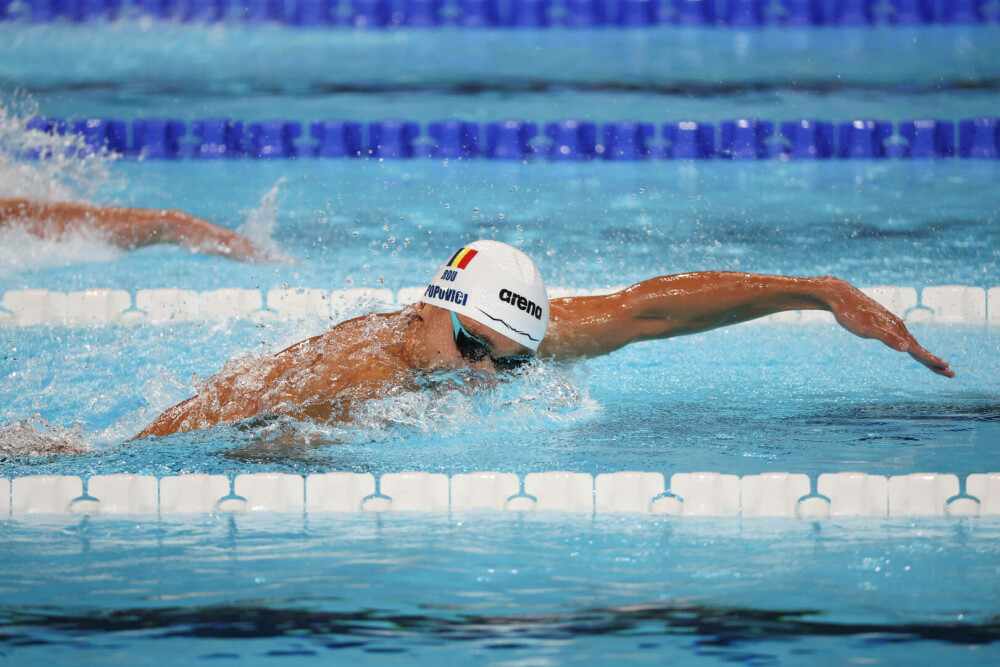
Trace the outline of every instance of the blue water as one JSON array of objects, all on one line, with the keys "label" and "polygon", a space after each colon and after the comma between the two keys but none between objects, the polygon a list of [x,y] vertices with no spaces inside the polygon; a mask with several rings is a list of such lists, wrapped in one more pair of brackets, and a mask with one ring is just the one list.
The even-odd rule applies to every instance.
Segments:
[{"label": "blue water", "polygon": [[[849,662],[996,664],[1000,562],[996,521],[987,519],[743,520],[457,514],[419,516],[205,516],[181,521],[54,517],[0,522],[0,660],[187,664],[196,659],[292,660],[482,664],[606,664],[611,661],[845,664]],[[162,326],[0,329],[0,447],[25,434],[91,448],[86,454],[0,457],[0,478],[32,474],[319,472],[617,471],[822,472],[853,470],[886,475],[925,471],[965,474],[1000,470],[1000,330],[978,326],[914,325],[917,338],[953,364],[958,378],[942,379],[881,345],[824,325],[748,325],[630,348],[582,364],[542,367],[474,396],[444,388],[374,404],[353,426],[321,429],[288,423],[215,429],[139,443],[122,443],[232,357],[273,351],[320,331],[322,324],[225,322]],[[295,264],[244,265],[161,246],[125,253],[91,240],[56,243],[0,235],[0,292],[10,289],[285,287],[418,286],[454,247],[484,235],[524,247],[552,285],[598,288],[677,271],[727,269],[806,275],[834,274],[859,284],[1000,286],[997,166],[988,162],[528,164],[300,160],[272,162],[82,164],[16,167],[0,161],[0,193],[180,208],[235,228],[252,218]],[[0,26],[0,77],[4,112],[57,116],[290,118],[530,119],[641,120],[820,117],[826,119],[996,116],[1000,42],[996,26],[884,30],[732,31],[362,33],[124,23],[98,26]]]},{"label": "blue water", "polygon": [[375,664],[416,661],[423,664],[508,664],[519,661],[595,665],[616,661],[651,663],[845,664],[855,661],[895,664],[912,657],[918,664],[947,660],[970,664],[995,664],[998,524],[994,521],[830,521],[816,524],[785,520],[702,520],[656,521],[634,517],[537,519],[503,518],[483,514],[427,517],[219,518],[148,524],[103,520],[8,523],[0,527],[0,554],[5,558],[2,655],[16,663],[42,656],[86,665],[120,659],[135,664],[189,664],[198,658],[286,664],[294,659]]},{"label": "blue water", "polygon": [[125,23],[84,27],[0,25],[0,83],[30,92],[50,116],[173,117],[185,120],[211,115],[252,120],[283,118],[304,121],[332,118],[367,120],[401,117],[423,122],[451,118],[485,121],[510,117],[541,121],[571,118],[601,122],[628,119],[660,121],[687,119],[712,121],[745,116],[778,120],[812,117],[840,121],[871,117],[894,121],[925,117],[995,116],[1000,58],[1000,26],[729,31],[669,28],[635,31],[526,31],[488,30],[365,32],[290,30],[277,27],[201,26]]},{"label": "blue water", "polygon": [[199,290],[230,286],[270,288],[288,286],[341,288],[346,286],[411,287],[425,282],[451,248],[484,236],[514,244],[534,256],[548,285],[595,288],[636,282],[655,275],[695,270],[734,270],[803,275],[836,275],[860,285],[892,284],[917,287],[939,284],[996,285],[1000,260],[1000,165],[969,161],[778,163],[759,165],[720,163],[679,164],[675,162],[511,165],[482,162],[300,160],[275,162],[173,163],[120,162],[114,169],[130,184],[107,195],[122,204],[183,209],[234,228],[242,225],[261,197],[279,182],[273,237],[284,252],[302,261],[289,265],[261,267],[194,255],[175,247],[151,247],[129,254],[53,254],[50,247],[37,250],[37,262],[14,256],[7,272],[0,269],[0,290],[33,287],[62,290],[113,286],[129,290],[171,286]]},{"label": "blue water", "polygon": [[686,338],[642,344],[584,364],[536,368],[526,376],[472,397],[451,388],[382,401],[351,426],[305,431],[292,443],[282,443],[283,430],[221,428],[158,439],[154,442],[121,444],[160,412],[194,393],[196,378],[206,378],[230,358],[277,348],[316,332],[312,329],[234,324],[157,327],[108,327],[84,330],[28,328],[4,332],[13,353],[0,362],[0,376],[5,377],[0,424],[37,413],[54,425],[79,425],[82,437],[97,447],[91,454],[0,460],[0,475],[142,473],[160,476],[182,472],[237,473],[279,470],[301,474],[334,470],[381,473],[414,470],[455,474],[487,469],[522,473],[562,469],[593,473],[637,469],[672,473],[708,469],[743,475],[782,470],[814,474],[851,470],[890,475],[926,471],[966,474],[1000,469],[1000,364],[996,355],[1000,332],[976,326],[918,326],[913,329],[926,346],[950,361],[959,375],[954,381],[930,375],[923,367],[877,343],[861,341],[829,325],[748,325]]}]

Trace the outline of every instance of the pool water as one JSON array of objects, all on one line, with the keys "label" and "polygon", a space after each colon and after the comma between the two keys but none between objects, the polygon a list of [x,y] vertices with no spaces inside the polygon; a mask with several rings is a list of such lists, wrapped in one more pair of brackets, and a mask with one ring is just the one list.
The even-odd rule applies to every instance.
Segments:
[{"label": "pool water", "polygon": [[[1000,634],[1000,524],[993,518],[751,519],[475,512],[16,518],[0,522],[0,657],[14,661],[185,663],[200,659],[286,662],[296,659],[473,664],[605,664],[611,661],[743,662],[749,664],[948,662],[995,665]],[[422,393],[374,402],[351,427],[285,423],[212,429],[140,442],[124,442],[234,356],[270,353],[322,330],[332,322],[230,322],[0,328],[0,476],[284,472],[515,472],[714,471],[740,475],[768,472],[976,473],[1000,470],[1000,329],[974,324],[913,324],[916,337],[956,369],[954,381],[934,376],[909,359],[829,325],[757,323],[633,347],[580,364],[542,366],[476,395],[448,383]],[[529,163],[345,160],[173,162],[91,159],[50,166],[1,157],[0,196],[73,197],[138,206],[182,208],[272,243],[294,262],[249,266],[162,246],[124,253],[90,237],[51,243],[0,232],[0,290],[156,289],[418,287],[453,249],[482,236],[513,243],[535,257],[548,285],[600,289],[671,272],[710,269],[839,276],[862,286],[1000,285],[998,166],[991,161]],[[0,25],[1,147],[19,135],[28,109],[49,116],[176,117],[415,119],[644,120],[819,117],[829,119],[995,116],[998,42],[995,26],[759,32],[679,30],[520,33],[432,31],[370,34],[224,26],[206,27],[121,22],[97,27]],[[87,450],[79,455],[54,452],[66,443]]]},{"label": "pool water", "polygon": [[286,287],[412,287],[427,281],[449,249],[484,236],[512,243],[536,258],[547,284],[566,287],[599,288],[629,284],[660,274],[699,270],[733,270],[805,275],[836,275],[860,285],[995,285],[1000,259],[998,165],[976,161],[774,163],[760,166],[726,162],[678,163],[497,164],[488,162],[302,160],[275,161],[177,162],[118,162],[112,172],[129,185],[112,193],[121,204],[179,208],[232,227],[272,228],[280,249],[297,263],[263,267],[192,255],[183,249],[154,246],[126,254],[89,244],[80,248],[31,243],[7,252],[6,270],[0,268],[0,289],[41,288],[59,290],[113,287],[130,290],[169,286],[197,290],[239,286],[267,289]]},{"label": "pool water", "polygon": [[146,524],[124,521],[16,522],[5,527],[4,653],[15,661],[40,655],[87,664],[122,658],[138,664],[183,664],[206,659],[280,663],[291,660],[478,664],[647,662],[793,664],[896,663],[919,652],[917,661],[955,660],[967,664],[992,664],[996,655],[995,595],[997,523],[985,521],[961,525],[953,520],[805,522],[782,520],[704,520],[658,521],[636,517],[533,519],[479,514],[414,518],[389,515],[333,518],[217,517]]},{"label": "pool water", "polygon": [[572,119],[604,122],[633,119],[661,122],[687,119],[713,122],[744,117],[783,120],[814,118],[837,121],[877,118],[895,122],[917,118],[959,118],[995,115],[1000,25],[742,31],[666,27],[643,30],[407,30],[383,32],[290,29],[276,26],[204,26],[122,22],[113,24],[32,26],[0,23],[0,78],[9,88],[27,91],[49,116],[170,117],[186,120],[202,117],[231,117],[250,121],[277,118],[305,121],[333,118],[367,121],[398,117],[424,122],[453,118],[480,122],[513,118],[541,121]]},{"label": "pool water", "polygon": [[15,423],[37,413],[55,428],[79,425],[79,438],[96,449],[84,455],[8,459],[0,463],[0,477],[27,474],[99,474],[127,472],[162,476],[179,472],[238,473],[272,471],[304,473],[346,470],[378,474],[415,470],[455,474],[487,469],[523,474],[551,469],[596,473],[623,470],[653,470],[666,473],[711,470],[743,475],[782,470],[814,474],[852,470],[888,475],[922,471],[965,473],[988,471],[1000,464],[1000,362],[995,355],[1000,333],[977,326],[914,326],[919,339],[950,361],[960,377],[953,381],[931,377],[921,366],[873,342],[863,342],[830,325],[747,325],[685,338],[641,344],[583,364],[532,368],[525,376],[473,396],[453,386],[373,403],[359,425],[302,430],[299,443],[281,444],[282,429],[247,430],[227,427],[172,436],[147,443],[123,443],[163,410],[195,393],[197,378],[205,378],[232,357],[258,353],[313,334],[312,330],[233,323],[220,325],[33,330],[28,328],[4,332],[13,352],[0,367],[6,380],[0,422]]}]

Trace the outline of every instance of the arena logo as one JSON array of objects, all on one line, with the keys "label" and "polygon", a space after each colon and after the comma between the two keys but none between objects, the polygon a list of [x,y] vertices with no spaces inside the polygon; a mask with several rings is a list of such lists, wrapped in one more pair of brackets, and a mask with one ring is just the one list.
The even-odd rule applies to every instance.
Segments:
[{"label": "arena logo", "polygon": [[501,289],[499,293],[500,300],[526,312],[537,320],[541,320],[543,311],[541,305],[537,304],[530,300],[507,289]]}]

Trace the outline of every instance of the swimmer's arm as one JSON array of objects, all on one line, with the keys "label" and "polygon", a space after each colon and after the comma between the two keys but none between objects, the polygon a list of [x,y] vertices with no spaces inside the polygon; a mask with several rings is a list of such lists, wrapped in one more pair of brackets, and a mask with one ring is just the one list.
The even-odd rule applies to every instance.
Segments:
[{"label": "swimmer's arm", "polygon": [[34,235],[44,238],[56,237],[75,230],[90,229],[98,232],[113,244],[129,250],[158,243],[174,243],[196,252],[223,256],[243,261],[268,261],[266,253],[251,240],[238,233],[181,211],[99,206],[69,202],[46,202],[27,199],[0,199],[0,228],[18,224]]},{"label": "swimmer's arm", "polygon": [[539,356],[569,359],[606,354],[631,343],[697,333],[789,310],[826,310],[832,313],[840,325],[860,337],[878,339],[891,348],[908,353],[935,373],[949,377],[955,376],[946,363],[920,346],[899,318],[846,282],[832,277],[806,278],[727,272],[699,272],[660,277],[645,281],[611,295],[554,299],[550,303],[551,319],[549,331],[539,350]]}]

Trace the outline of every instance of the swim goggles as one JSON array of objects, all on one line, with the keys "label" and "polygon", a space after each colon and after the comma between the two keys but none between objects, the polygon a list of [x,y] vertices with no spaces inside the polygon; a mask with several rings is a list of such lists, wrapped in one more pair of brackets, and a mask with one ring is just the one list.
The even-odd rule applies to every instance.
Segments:
[{"label": "swim goggles", "polygon": [[516,355],[510,355],[498,358],[492,356],[492,351],[488,344],[479,338],[471,334],[459,321],[457,315],[454,311],[450,311],[453,325],[456,346],[461,356],[468,361],[477,362],[489,357],[494,367],[501,371],[508,371],[516,369],[533,360],[534,356]]}]

